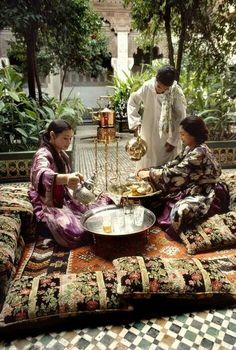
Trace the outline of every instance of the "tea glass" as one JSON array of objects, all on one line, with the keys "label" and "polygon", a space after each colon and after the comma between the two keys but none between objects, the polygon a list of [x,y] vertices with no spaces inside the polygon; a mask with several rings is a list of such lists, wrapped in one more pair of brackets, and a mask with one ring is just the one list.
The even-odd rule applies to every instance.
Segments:
[{"label": "tea glass", "polygon": [[103,226],[103,231],[106,233],[111,233],[112,231],[112,220],[111,215],[107,214],[108,215],[104,215],[103,219],[103,223],[102,228]]},{"label": "tea glass", "polygon": [[134,219],[134,224],[137,226],[142,226],[144,218],[144,216],[145,208],[143,206],[139,205],[135,206],[134,207],[133,217]]}]

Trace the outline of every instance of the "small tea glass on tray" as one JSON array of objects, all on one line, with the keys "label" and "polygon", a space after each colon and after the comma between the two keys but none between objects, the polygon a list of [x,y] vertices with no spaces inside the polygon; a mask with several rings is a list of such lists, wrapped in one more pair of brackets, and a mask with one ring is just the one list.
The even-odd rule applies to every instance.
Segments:
[{"label": "small tea glass on tray", "polygon": [[133,211],[133,215],[134,223],[136,226],[142,226],[144,219],[145,208],[143,206],[139,205],[134,205]]},{"label": "small tea glass on tray", "polygon": [[115,213],[114,218],[113,216],[113,221],[112,226],[114,234],[115,233],[120,233],[123,229],[124,231],[125,221],[125,217],[123,212],[118,212],[120,213]]},{"label": "small tea glass on tray", "polygon": [[104,214],[102,226],[104,232],[107,233],[111,233],[112,231],[112,219],[111,217],[107,212],[105,216]]}]

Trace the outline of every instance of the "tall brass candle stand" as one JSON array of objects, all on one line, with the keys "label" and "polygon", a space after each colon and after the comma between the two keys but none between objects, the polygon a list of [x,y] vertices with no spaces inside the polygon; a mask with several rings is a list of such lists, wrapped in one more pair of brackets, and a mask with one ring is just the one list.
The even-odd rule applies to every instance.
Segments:
[{"label": "tall brass candle stand", "polygon": [[94,141],[95,147],[95,178],[96,180],[95,181],[97,186],[98,167],[98,163],[97,150],[97,137]]},{"label": "tall brass candle stand", "polygon": [[104,147],[105,153],[105,189],[107,192],[108,186],[108,144],[106,139],[105,142],[105,149]]},{"label": "tall brass candle stand", "polygon": [[[103,172],[104,171],[103,175],[105,178],[105,188],[106,192],[108,189],[109,177],[110,177],[108,173],[109,171],[110,170],[115,172],[115,176],[117,181],[120,182],[119,165],[119,138],[116,139],[115,152],[115,167],[112,166],[112,161],[113,160],[109,159],[109,154],[111,154],[110,150],[109,152],[109,147],[110,143],[114,143],[109,141],[109,139],[105,139],[102,143],[104,143],[104,166],[98,166],[98,155],[99,157],[98,150],[98,139],[95,139],[94,142],[95,162],[95,172],[97,176],[96,176],[98,179],[100,170]],[[111,177],[114,178],[114,172]]]}]

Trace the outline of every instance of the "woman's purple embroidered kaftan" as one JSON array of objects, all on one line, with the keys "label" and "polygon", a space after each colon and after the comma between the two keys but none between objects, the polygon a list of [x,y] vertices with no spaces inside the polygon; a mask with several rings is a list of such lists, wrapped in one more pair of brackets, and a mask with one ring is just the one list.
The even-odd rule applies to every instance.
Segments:
[{"label": "woman's purple embroidered kaftan", "polygon": [[[50,151],[45,147],[41,147],[36,153],[34,157],[30,175],[31,185],[29,192],[29,195],[33,206],[37,221],[46,225],[50,231],[57,243],[68,248],[74,248],[84,244],[88,241],[89,234],[84,231],[81,225],[80,220],[83,213],[92,208],[112,203],[111,199],[106,196],[100,196],[95,203],[88,205],[84,205],[73,198],[71,189],[64,185],[56,185],[55,180],[57,173],[57,168]],[[69,157],[66,153],[62,151],[63,157]],[[66,172],[70,173],[70,169],[66,165]]]}]

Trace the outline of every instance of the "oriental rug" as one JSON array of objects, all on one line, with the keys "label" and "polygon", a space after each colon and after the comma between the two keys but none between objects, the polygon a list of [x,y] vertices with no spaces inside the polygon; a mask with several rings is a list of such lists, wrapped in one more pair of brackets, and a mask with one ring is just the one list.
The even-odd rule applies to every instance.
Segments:
[{"label": "oriental rug", "polygon": [[[73,273],[94,271],[111,269],[113,267],[112,263],[112,259],[123,256],[138,255],[145,257],[152,257],[157,256],[170,258],[193,257],[186,253],[186,249],[183,244],[173,241],[168,240],[165,235],[158,227],[154,226],[149,232],[130,237],[126,236],[121,238],[115,237],[103,237],[90,245],[77,248],[72,250],[68,250],[57,245],[53,239],[49,235],[39,236],[36,243],[27,244],[17,272],[17,277],[26,276],[39,276],[49,274],[56,274]],[[219,250],[211,252],[193,255],[195,257],[226,257],[236,255],[236,248],[224,250]],[[228,271],[234,280],[236,279],[236,271]]]}]

